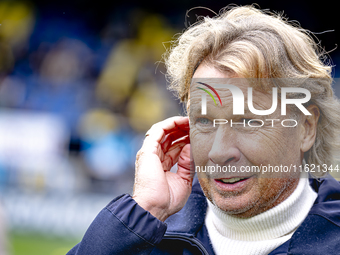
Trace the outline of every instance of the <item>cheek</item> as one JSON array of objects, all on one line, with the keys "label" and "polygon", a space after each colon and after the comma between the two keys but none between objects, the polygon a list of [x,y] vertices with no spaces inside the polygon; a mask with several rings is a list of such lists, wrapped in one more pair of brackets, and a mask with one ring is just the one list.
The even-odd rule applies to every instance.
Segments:
[{"label": "cheek", "polygon": [[259,193],[260,193],[264,203],[269,202],[271,202],[277,198],[285,189],[286,188],[288,183],[288,179],[284,178],[264,177],[263,177],[259,179]]},{"label": "cheek", "polygon": [[213,202],[213,201],[211,194],[211,190],[210,192],[211,187],[209,183],[209,179],[203,176],[199,176],[203,174],[198,174],[198,179],[201,187],[203,191],[205,196],[212,202]]},{"label": "cheek", "polygon": [[211,148],[213,139],[211,134],[203,134],[198,132],[192,131],[190,133],[190,141],[191,149],[194,161],[196,165],[206,165],[209,159],[208,156],[209,152]]},{"label": "cheek", "polygon": [[297,131],[290,128],[275,128],[269,129],[263,128],[265,129],[260,130],[255,133],[247,134],[240,136],[240,140],[239,147],[245,157],[246,156],[249,161],[256,165],[265,165],[272,164],[279,165],[284,164],[284,165],[292,163],[290,160],[293,157],[297,156],[299,152],[298,139],[296,132]]}]

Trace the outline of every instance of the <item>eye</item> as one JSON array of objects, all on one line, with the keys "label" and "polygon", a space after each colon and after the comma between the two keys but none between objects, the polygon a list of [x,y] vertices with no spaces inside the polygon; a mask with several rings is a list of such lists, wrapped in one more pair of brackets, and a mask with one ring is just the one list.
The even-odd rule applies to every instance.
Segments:
[{"label": "eye", "polygon": [[214,132],[215,128],[213,126],[213,121],[211,119],[202,117],[197,117],[195,121],[195,126],[199,132],[203,133],[207,133]]},{"label": "eye", "polygon": [[196,121],[197,124],[204,125],[208,125],[212,124],[211,120],[210,120],[206,118],[198,118]]}]

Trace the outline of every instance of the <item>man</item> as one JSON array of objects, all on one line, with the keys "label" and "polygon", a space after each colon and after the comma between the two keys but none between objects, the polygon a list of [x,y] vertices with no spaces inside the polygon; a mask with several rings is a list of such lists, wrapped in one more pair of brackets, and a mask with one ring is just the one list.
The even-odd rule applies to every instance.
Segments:
[{"label": "man", "polygon": [[[135,182],[133,196],[125,195],[116,198],[97,216],[80,243],[71,250],[69,254],[329,254],[337,254],[340,249],[340,187],[338,182],[328,175],[322,178],[331,166],[335,168],[334,156],[339,146],[339,103],[332,95],[330,68],[320,60],[315,42],[302,30],[292,26],[279,17],[262,12],[252,7],[235,7],[214,18],[206,18],[184,32],[166,60],[172,88],[187,105],[189,117],[174,117],[156,124],[147,132],[142,148],[137,154]],[[169,171],[176,162],[178,166],[177,174]],[[309,170],[316,178],[307,179]],[[193,180],[194,170],[199,178]]]}]

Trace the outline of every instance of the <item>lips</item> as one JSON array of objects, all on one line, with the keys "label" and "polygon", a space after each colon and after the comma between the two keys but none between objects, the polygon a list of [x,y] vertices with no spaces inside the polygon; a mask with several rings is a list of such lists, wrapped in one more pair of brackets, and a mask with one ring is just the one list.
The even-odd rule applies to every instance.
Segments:
[{"label": "lips", "polygon": [[243,180],[248,178],[250,177],[245,178],[241,178],[236,177],[232,178],[228,178],[220,179],[218,180],[224,183],[232,184]]},{"label": "lips", "polygon": [[224,178],[214,179],[215,184],[217,189],[224,192],[239,192],[246,188],[246,186],[250,184],[253,178],[252,177],[254,176],[250,176],[246,177],[238,177]]}]

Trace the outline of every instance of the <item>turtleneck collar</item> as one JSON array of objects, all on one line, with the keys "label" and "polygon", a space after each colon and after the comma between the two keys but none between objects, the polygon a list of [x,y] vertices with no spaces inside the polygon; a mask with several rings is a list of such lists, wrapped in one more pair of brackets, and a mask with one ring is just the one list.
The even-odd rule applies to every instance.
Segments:
[{"label": "turtleneck collar", "polygon": [[[302,173],[298,184],[293,193],[285,200],[276,206],[262,213],[250,218],[239,218],[229,215],[208,201],[208,213],[212,219],[213,224],[219,233],[221,235],[229,239],[247,241],[258,241],[275,239],[293,233],[306,217],[317,196],[316,192],[309,185],[307,173]],[[210,210],[213,213],[209,213]]]}]

